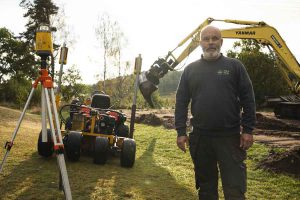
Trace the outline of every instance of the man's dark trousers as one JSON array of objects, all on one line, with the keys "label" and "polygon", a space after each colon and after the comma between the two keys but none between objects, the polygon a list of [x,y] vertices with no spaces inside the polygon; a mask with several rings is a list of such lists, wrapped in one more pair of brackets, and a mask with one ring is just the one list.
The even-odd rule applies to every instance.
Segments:
[{"label": "man's dark trousers", "polygon": [[218,169],[220,172],[225,200],[241,200],[245,199],[246,185],[246,166],[244,162],[246,158],[246,151],[240,148],[240,136],[239,134],[231,136],[219,136],[201,135],[195,131],[189,134],[190,152],[194,165],[196,184],[200,200],[213,200],[218,199]]}]

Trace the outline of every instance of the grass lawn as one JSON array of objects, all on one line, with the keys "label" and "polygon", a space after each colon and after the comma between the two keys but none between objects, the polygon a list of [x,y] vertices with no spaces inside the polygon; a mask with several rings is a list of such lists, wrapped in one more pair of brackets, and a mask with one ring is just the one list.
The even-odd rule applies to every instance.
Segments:
[{"label": "grass lawn", "polygon": [[[174,130],[167,130],[161,127],[153,127],[144,125],[136,124],[135,137],[137,144],[137,149],[136,162],[133,168],[129,169],[120,167],[119,157],[111,157],[106,164],[102,166],[93,164],[92,158],[87,156],[82,156],[79,162],[67,162],[67,168],[72,194],[74,200],[80,199],[84,200],[89,199],[103,199],[107,200],[114,199],[157,199],[170,200],[168,199],[180,200],[197,199],[194,183],[193,168],[189,153],[185,154],[178,150],[175,143],[176,135]],[[26,114],[24,121],[21,126],[0,178],[0,199],[63,199],[64,197],[62,192],[58,190],[58,171],[56,158],[44,159],[39,156],[36,149],[38,135],[41,125],[40,126],[39,116],[35,115]],[[268,155],[269,148],[263,145],[255,144],[248,154],[248,190],[247,195],[248,199],[276,199],[280,200],[293,199],[300,199],[300,180],[289,176],[276,174],[257,169],[255,169],[255,164],[265,156]],[[0,107],[0,146],[10,139],[20,114],[20,112]],[[2,159],[6,149],[0,148],[0,159]]]}]

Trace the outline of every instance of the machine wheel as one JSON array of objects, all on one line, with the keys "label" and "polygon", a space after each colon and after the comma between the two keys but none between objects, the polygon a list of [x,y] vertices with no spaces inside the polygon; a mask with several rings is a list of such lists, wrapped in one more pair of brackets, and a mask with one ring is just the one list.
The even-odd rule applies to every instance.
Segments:
[{"label": "machine wheel", "polygon": [[136,145],[135,140],[129,138],[125,138],[127,139],[124,139],[122,147],[120,159],[120,163],[122,167],[126,167],[130,168],[133,167],[135,160],[136,149]]},{"label": "machine wheel", "polygon": [[64,136],[67,138],[63,140],[65,141],[65,147],[67,158],[72,161],[78,161],[80,157],[81,147],[81,134],[79,132],[71,131],[68,135]]},{"label": "machine wheel", "polygon": [[109,142],[108,138],[104,137],[102,137],[98,136],[97,138],[96,136],[95,142],[94,159],[94,163],[96,164],[100,164],[102,165],[106,163],[107,159],[109,146]]},{"label": "machine wheel", "polygon": [[120,124],[116,129],[116,135],[120,137],[129,137],[129,128],[128,126],[124,124]]},{"label": "machine wheel", "polygon": [[40,132],[38,140],[38,143],[37,147],[39,155],[47,158],[48,157],[52,156],[52,155],[54,151],[54,146],[51,136],[51,130],[49,129],[47,129],[47,142],[42,142],[42,131]]}]

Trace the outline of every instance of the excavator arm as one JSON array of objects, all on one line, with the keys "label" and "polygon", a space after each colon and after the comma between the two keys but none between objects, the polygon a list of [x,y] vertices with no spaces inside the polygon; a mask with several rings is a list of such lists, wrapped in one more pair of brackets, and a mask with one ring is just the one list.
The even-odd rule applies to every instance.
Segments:
[{"label": "excavator arm", "polygon": [[[261,22],[257,25],[253,25],[248,27],[229,29],[221,30],[222,36],[223,38],[240,39],[255,39],[259,43],[263,45],[268,47],[271,52],[275,52],[274,57],[279,68],[283,76],[289,85],[295,93],[300,93],[300,66],[294,55],[292,53],[287,46],[285,42],[275,28],[270,26],[263,22]],[[237,20],[224,20],[226,22],[233,23]]]},{"label": "excavator arm", "polygon": [[[139,87],[142,94],[151,107],[153,107],[153,103],[151,97],[152,93],[158,88],[159,80],[161,78],[170,71],[174,70],[174,68],[193,52],[200,44],[200,33],[203,27],[210,24],[214,21],[219,21],[227,23],[231,23],[245,26],[240,28],[225,29],[221,30],[222,38],[241,39],[254,39],[262,45],[266,45],[273,54],[277,64],[286,81],[295,93],[300,93],[300,66],[296,59],[289,49],[284,41],[276,29],[268,25],[264,22],[259,22],[236,20],[231,20],[227,19],[223,20],[219,20],[211,18],[207,18],[203,23],[199,25],[196,29],[180,42],[175,49],[169,52],[166,56],[155,61],[148,71],[141,73],[139,81]],[[176,58],[173,53],[178,50],[178,48],[187,45]]]}]

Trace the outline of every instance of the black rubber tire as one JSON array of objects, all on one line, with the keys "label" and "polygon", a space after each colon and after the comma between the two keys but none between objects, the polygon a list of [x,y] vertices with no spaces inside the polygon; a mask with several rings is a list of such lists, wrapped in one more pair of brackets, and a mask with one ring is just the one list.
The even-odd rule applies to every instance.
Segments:
[{"label": "black rubber tire", "polygon": [[124,124],[121,124],[117,126],[116,131],[115,131],[117,136],[122,137],[129,137],[129,128],[128,126]]},{"label": "black rubber tire", "polygon": [[80,132],[71,131],[68,135],[64,136],[68,138],[64,139],[65,143],[65,150],[67,157],[70,161],[74,161],[75,162],[79,160],[81,152],[81,139],[82,137]]},{"label": "black rubber tire", "polygon": [[126,167],[130,168],[133,167],[135,160],[136,148],[136,144],[134,139],[126,138],[125,138],[122,145],[120,160],[120,163],[122,167]]},{"label": "black rubber tire", "polygon": [[51,130],[49,129],[47,129],[47,142],[42,142],[42,130],[39,135],[37,148],[38,150],[39,155],[46,158],[52,156],[52,155],[54,151],[54,144],[51,137]]},{"label": "black rubber tire", "polygon": [[97,164],[104,165],[106,163],[108,155],[109,146],[109,142],[108,138],[104,137],[101,137],[99,136],[95,138],[95,142],[94,157],[94,163]]}]

